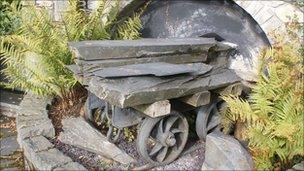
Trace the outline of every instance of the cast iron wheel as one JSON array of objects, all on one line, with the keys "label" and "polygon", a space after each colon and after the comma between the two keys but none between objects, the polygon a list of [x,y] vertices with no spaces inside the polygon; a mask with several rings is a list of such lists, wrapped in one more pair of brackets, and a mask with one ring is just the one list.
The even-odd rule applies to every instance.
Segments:
[{"label": "cast iron wheel", "polygon": [[146,118],[141,125],[137,139],[137,147],[139,152],[144,159],[148,162],[154,165],[162,165],[167,164],[175,160],[180,154],[183,150],[188,138],[188,123],[185,117],[175,111],[170,114],[166,116],[158,118]]},{"label": "cast iron wheel", "polygon": [[216,102],[203,106],[202,106],[198,109],[196,121],[196,130],[198,137],[205,142],[207,134],[217,130],[219,130],[220,118],[220,112],[221,108],[225,106],[225,102],[221,101],[220,102]]}]

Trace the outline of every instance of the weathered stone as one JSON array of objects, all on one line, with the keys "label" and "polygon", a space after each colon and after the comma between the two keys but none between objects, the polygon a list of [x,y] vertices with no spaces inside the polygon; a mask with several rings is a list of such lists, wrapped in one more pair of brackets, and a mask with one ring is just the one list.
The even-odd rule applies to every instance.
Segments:
[{"label": "weathered stone", "polygon": [[17,128],[18,130],[22,128],[24,128],[35,125],[42,123],[47,122],[49,121],[49,117],[48,119],[47,115],[33,115],[29,116],[19,115],[16,117]]},{"label": "weathered stone", "polygon": [[201,92],[188,96],[183,97],[178,100],[181,100],[183,102],[193,106],[196,107],[208,104],[210,103],[210,96],[211,96],[209,91],[205,91]]},{"label": "weathered stone", "polygon": [[21,107],[23,108],[19,110],[18,113],[19,116],[27,116],[31,115],[29,116],[35,115],[42,116],[47,115],[47,110],[45,109],[37,109],[37,107],[29,106],[30,107],[24,106]]},{"label": "weathered stone", "polygon": [[78,59],[87,60],[115,59],[127,58],[131,58],[152,57],[164,55],[172,55],[189,54],[189,57],[197,55],[207,52],[210,48],[215,46],[217,42],[214,38],[193,38],[177,39],[171,38],[173,39],[149,39],[127,40],[120,40],[98,41],[89,41],[75,42],[69,43],[70,48],[75,54]]},{"label": "weathered stone", "polygon": [[209,90],[220,88],[240,81],[241,79],[236,75],[234,71],[225,69],[221,69],[217,70],[216,69],[205,75],[199,76],[178,76],[171,78],[150,77],[146,76],[138,77],[131,77],[115,79],[101,79],[95,77],[90,81],[88,89],[97,96],[102,99],[122,108],[135,106],[145,104],[149,104],[158,101],[181,97],[193,94],[204,91]]},{"label": "weathered stone", "polygon": [[41,136],[35,136],[37,137],[32,137],[28,138],[21,142],[21,145],[24,150],[30,150],[36,152],[38,152],[53,148],[54,146],[53,144],[48,141],[45,137]]},{"label": "weathered stone", "polygon": [[303,161],[293,166],[292,169],[296,171],[304,171],[304,159]]},{"label": "weathered stone", "polygon": [[126,65],[117,67],[99,68],[94,71],[93,71],[89,74],[92,75],[103,78],[112,78],[132,76],[137,76],[152,75],[160,77],[166,76],[170,76],[182,74],[187,74],[200,75],[204,74],[208,72],[212,69],[212,66],[203,63],[181,64],[172,64],[164,62],[157,62],[155,63],[150,63],[138,64]]},{"label": "weathered stone", "polygon": [[46,120],[43,122],[34,123],[27,127],[22,127],[24,128],[17,129],[18,133],[18,142],[21,142],[21,140],[26,138],[31,137],[42,135],[49,138],[53,138],[55,135],[55,131],[53,126],[50,120]]},{"label": "weathered stone", "polygon": [[157,117],[163,116],[169,114],[171,111],[171,105],[169,100],[165,100],[161,101],[155,102],[151,104],[146,104],[132,107],[135,109],[145,114],[154,118]]},{"label": "weathered stone", "polygon": [[36,153],[33,149],[29,149],[24,151],[24,154],[37,170],[51,170],[55,168],[66,164],[70,162],[72,162],[71,158],[67,157],[57,149],[51,149],[49,150]]},{"label": "weathered stone", "polygon": [[54,169],[54,171],[64,171],[68,170],[79,171],[86,171],[87,169],[80,164],[76,162],[72,162],[68,163],[64,165]]},{"label": "weathered stone", "polygon": [[253,170],[254,166],[253,161],[250,155],[241,145],[237,140],[230,136],[219,133],[212,133],[207,135],[206,141],[206,145],[205,160],[202,167],[202,170]]},{"label": "weathered stone", "polygon": [[262,1],[250,1],[236,0],[238,1],[234,1],[241,6],[244,9],[255,19],[265,32],[269,35],[273,30],[278,29],[282,32],[286,31],[284,24],[290,21],[290,20],[289,16],[294,17],[296,14],[298,22],[303,22],[303,12],[298,8],[292,4],[285,1],[270,1],[266,0]]},{"label": "weathered stone", "polygon": [[62,121],[63,127],[63,132],[61,132],[58,138],[61,142],[75,146],[86,150],[112,159],[123,164],[128,164],[134,162],[134,159],[114,145],[107,140],[107,138],[91,126],[81,117],[77,117],[79,118],[69,118],[65,119]]},{"label": "weathered stone", "polygon": [[14,153],[19,147],[19,145],[16,139],[18,137],[14,136],[9,136],[11,137],[7,137],[0,140],[0,152],[1,156],[6,155],[4,156],[9,155],[10,155]]}]

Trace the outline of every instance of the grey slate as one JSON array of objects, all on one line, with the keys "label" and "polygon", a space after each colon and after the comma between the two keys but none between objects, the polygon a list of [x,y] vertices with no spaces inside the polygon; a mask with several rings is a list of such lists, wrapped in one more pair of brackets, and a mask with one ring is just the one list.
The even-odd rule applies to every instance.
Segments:
[{"label": "grey slate", "polygon": [[5,156],[13,154],[18,148],[19,150],[19,145],[16,139],[18,138],[15,136],[10,136],[8,137],[7,137],[0,139],[0,154],[1,156]]},{"label": "grey slate", "polygon": [[37,170],[51,170],[58,167],[68,163],[73,161],[72,160],[72,159],[66,156],[61,152],[58,150],[54,148],[46,151],[42,151],[37,153],[32,149],[29,149],[25,151],[24,150],[25,155],[32,163]]},{"label": "grey slate", "polygon": [[93,41],[87,41],[73,42],[69,43],[70,48],[75,54],[78,59],[91,60],[102,59],[125,58],[134,58],[158,56],[164,55],[185,54],[185,53],[196,54],[200,52],[208,51],[209,48],[216,45],[217,41],[213,38],[185,38],[181,39],[175,38],[171,38],[169,39],[149,39],[127,40],[115,40]]},{"label": "grey slate", "polygon": [[206,143],[205,160],[202,166],[202,170],[204,171],[215,170],[253,170],[254,166],[252,158],[250,155],[242,145],[235,139],[231,136],[225,135],[221,133],[211,133],[207,135],[206,139]]},{"label": "grey slate", "polygon": [[97,70],[91,73],[92,76],[94,76],[106,78],[121,77],[134,76],[151,75],[158,76],[166,76],[182,74],[191,73],[198,73],[203,74],[211,70],[212,66],[204,64],[173,64],[167,63],[160,62],[156,63],[152,63],[138,64],[128,65],[117,67],[110,67],[102,69]]},{"label": "grey slate", "polygon": [[48,141],[49,140],[42,136],[35,136],[37,137],[32,137],[28,138],[23,141],[22,142],[22,146],[24,150],[26,150],[30,149],[35,152],[38,152],[50,149],[54,147],[54,145]]},{"label": "grey slate", "polygon": [[224,87],[233,83],[239,82],[241,79],[236,75],[234,71],[227,69],[219,69],[221,70],[214,69],[214,70],[205,75],[199,76],[178,76],[166,78],[154,77],[150,76],[134,77],[121,78],[113,79],[103,79],[96,77],[94,77],[90,80],[88,89],[93,93],[100,98],[113,104],[123,108],[130,107],[143,104],[147,104],[163,100],[181,97],[189,95],[208,90]]},{"label": "grey slate", "polygon": [[125,164],[129,164],[134,162],[134,159],[115,145],[107,140],[107,138],[99,132],[88,123],[81,117],[76,118],[67,118],[62,121],[63,127],[63,132],[61,132],[58,138],[61,142],[81,148],[86,150],[103,156],[114,160],[120,163]]}]

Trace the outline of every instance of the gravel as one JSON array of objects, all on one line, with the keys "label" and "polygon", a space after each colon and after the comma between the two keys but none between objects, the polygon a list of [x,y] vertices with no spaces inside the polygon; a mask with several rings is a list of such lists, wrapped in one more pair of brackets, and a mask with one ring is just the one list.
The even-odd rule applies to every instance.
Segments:
[{"label": "gravel", "polygon": [[[73,146],[69,145],[63,143],[58,140],[50,140],[55,146],[57,148],[61,151],[66,155],[70,157],[75,161],[81,164],[89,170],[124,170],[131,169],[142,166],[148,164],[140,156],[136,149],[136,141],[128,142],[122,139],[120,139],[116,145],[127,153],[131,156],[136,159],[137,163],[130,166],[126,166],[119,163],[113,161],[104,157],[87,151]],[[155,167],[150,170],[200,170],[204,160],[204,148],[199,148],[187,154],[185,154],[173,162],[167,165]],[[195,144],[204,143],[196,141]]]}]

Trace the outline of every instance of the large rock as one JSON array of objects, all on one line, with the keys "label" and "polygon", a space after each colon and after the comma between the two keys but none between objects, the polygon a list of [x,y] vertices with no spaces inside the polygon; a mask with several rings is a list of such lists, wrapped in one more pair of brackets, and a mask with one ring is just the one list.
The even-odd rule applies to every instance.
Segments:
[{"label": "large rock", "polygon": [[237,140],[230,136],[219,133],[212,133],[207,135],[206,141],[206,145],[205,160],[202,167],[202,170],[253,170],[254,166],[253,161],[250,155],[242,146]]},{"label": "large rock", "polygon": [[0,155],[3,156],[11,155],[12,154],[19,149],[19,145],[17,141],[17,137],[15,136],[12,136],[8,137],[0,139]]},{"label": "large rock", "polygon": [[127,154],[121,150],[116,146],[108,141],[106,137],[99,132],[89,124],[81,117],[77,117],[79,118],[71,118],[65,119],[62,121],[63,127],[63,131],[58,137],[61,142],[75,146],[86,150],[112,159],[123,164],[129,164],[134,162],[134,159]]}]

